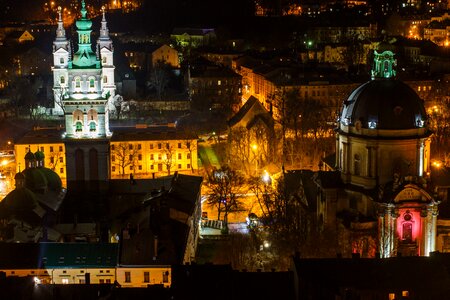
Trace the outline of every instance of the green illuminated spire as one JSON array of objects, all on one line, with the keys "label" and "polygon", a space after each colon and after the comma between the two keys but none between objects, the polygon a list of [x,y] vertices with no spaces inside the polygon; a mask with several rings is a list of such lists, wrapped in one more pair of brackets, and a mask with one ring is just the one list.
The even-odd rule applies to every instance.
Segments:
[{"label": "green illuminated spire", "polygon": [[375,49],[374,54],[374,62],[373,67],[371,73],[373,79],[385,79],[394,78],[396,75],[395,66],[396,68],[396,61],[394,58],[394,53],[391,51],[385,51],[379,54]]},{"label": "green illuminated spire", "polygon": [[92,21],[87,18],[87,13],[86,6],[84,0],[82,0],[81,18],[76,21],[76,25],[78,34],[78,51],[74,54],[73,63],[73,67],[77,68],[99,68],[100,66],[95,54],[92,50],[91,43],[91,31]]}]

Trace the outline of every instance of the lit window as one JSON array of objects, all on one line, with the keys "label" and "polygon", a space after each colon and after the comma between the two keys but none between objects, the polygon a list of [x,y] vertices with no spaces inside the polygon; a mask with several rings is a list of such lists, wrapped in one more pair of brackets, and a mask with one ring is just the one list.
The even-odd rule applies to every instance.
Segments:
[{"label": "lit window", "polygon": [[60,85],[64,85],[65,83],[65,78],[66,77],[62,76],[60,78]]},{"label": "lit window", "polygon": [[60,60],[60,64],[63,65],[64,63],[64,58],[61,57]]},{"label": "lit window", "polygon": [[75,80],[75,88],[80,89],[81,87],[81,81],[80,77],[76,77]]},{"label": "lit window", "polygon": [[63,278],[62,280],[62,284],[68,284],[69,283],[69,279],[67,278]]},{"label": "lit window", "polygon": [[395,293],[389,293],[389,300],[395,300]]},{"label": "lit window", "polygon": [[219,85],[221,85],[221,80],[218,80],[217,85],[221,86]]},{"label": "lit window", "polygon": [[419,93],[421,91],[421,87],[419,85],[418,89]]},{"label": "lit window", "polygon": [[164,272],[163,273],[163,283],[168,283],[169,281],[169,273],[170,272],[166,271]]},{"label": "lit window", "polygon": [[95,122],[91,122],[89,125],[90,131],[92,132],[96,131],[96,123]]},{"label": "lit window", "polygon": [[103,79],[103,83],[107,83],[108,81],[107,76],[104,76]]},{"label": "lit window", "polygon": [[131,276],[130,272],[125,272],[125,282],[130,283],[131,281]]},{"label": "lit window", "polygon": [[402,297],[406,297],[404,298],[409,297],[409,291],[402,291]]},{"label": "lit window", "polygon": [[95,88],[95,79],[94,78],[90,78],[89,81],[89,88],[91,89]]},{"label": "lit window", "polygon": [[75,127],[76,127],[75,130],[77,132],[82,132],[82,123],[80,122],[76,122]]}]

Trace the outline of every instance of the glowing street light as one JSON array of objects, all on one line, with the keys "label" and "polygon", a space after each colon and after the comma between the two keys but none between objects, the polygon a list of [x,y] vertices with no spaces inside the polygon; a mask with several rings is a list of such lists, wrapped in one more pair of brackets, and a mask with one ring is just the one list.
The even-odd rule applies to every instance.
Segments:
[{"label": "glowing street light", "polygon": [[262,181],[266,184],[270,184],[271,180],[271,178],[268,172],[266,171],[268,170],[264,170],[262,177]]}]

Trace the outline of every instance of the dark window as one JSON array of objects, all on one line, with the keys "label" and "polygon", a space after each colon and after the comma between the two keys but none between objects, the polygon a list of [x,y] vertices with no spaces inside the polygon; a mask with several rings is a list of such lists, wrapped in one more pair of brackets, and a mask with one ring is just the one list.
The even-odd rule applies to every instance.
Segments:
[{"label": "dark window", "polygon": [[148,283],[149,281],[150,283],[150,276],[149,272],[144,272],[144,282]]},{"label": "dark window", "polygon": [[182,144],[180,143],[178,143],[178,148],[182,148]]},{"label": "dark window", "polygon": [[130,272],[125,272],[125,282],[130,283],[131,281],[131,276]]},{"label": "dark window", "polygon": [[163,273],[163,283],[168,283],[169,281],[169,273],[170,272],[166,271],[164,272]]},{"label": "dark window", "polygon": [[355,154],[354,157],[354,174],[356,175],[360,175],[361,169],[360,171],[361,160],[359,154]]},{"label": "dark window", "polygon": [[50,146],[50,150],[48,151],[53,152],[53,146]]}]

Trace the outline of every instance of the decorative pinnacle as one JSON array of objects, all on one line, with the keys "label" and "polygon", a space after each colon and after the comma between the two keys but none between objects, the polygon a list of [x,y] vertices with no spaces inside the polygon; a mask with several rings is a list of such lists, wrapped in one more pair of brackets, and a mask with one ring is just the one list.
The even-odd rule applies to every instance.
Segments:
[{"label": "decorative pinnacle", "polygon": [[106,10],[105,6],[103,6],[101,7],[103,18],[102,16],[102,21],[105,22],[106,22],[105,14],[105,10]]},{"label": "decorative pinnacle", "polygon": [[61,6],[57,6],[59,7],[57,8],[59,17],[58,21],[61,22],[62,20],[62,10]]}]

